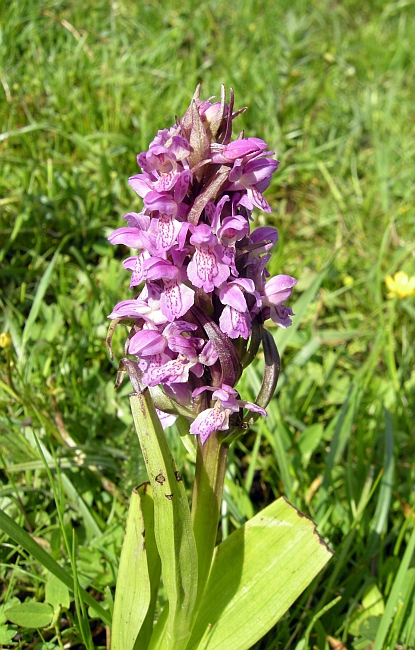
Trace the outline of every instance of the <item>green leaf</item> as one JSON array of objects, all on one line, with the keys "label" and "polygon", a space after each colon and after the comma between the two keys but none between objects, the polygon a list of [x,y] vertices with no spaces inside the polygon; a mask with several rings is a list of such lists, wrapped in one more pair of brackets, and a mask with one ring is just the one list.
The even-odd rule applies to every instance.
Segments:
[{"label": "green leaf", "polygon": [[5,625],[0,625],[0,644],[8,645],[12,643],[12,639],[16,634],[16,628],[10,628],[9,626]]},{"label": "green leaf", "polygon": [[[169,614],[169,607],[168,602],[164,608],[159,617],[155,626],[154,627],[153,632],[148,650],[165,650],[166,628],[168,622]],[[137,645],[133,650],[141,650]]]},{"label": "green leaf", "polygon": [[162,565],[163,582],[169,603],[169,614],[167,622],[164,648],[178,650],[185,648],[191,632],[191,620],[197,592],[197,577],[198,573],[196,547],[190,519],[190,511],[184,486],[180,475],[177,471],[166,439],[148,390],[141,394],[134,394],[130,396],[131,407],[135,424],[153,493],[154,505],[154,522],[155,538]]},{"label": "green leaf", "polygon": [[53,608],[48,603],[26,602],[16,606],[9,608],[6,613],[8,620],[22,627],[31,628],[40,628],[47,627],[51,622],[53,618]]},{"label": "green leaf", "polygon": [[57,577],[52,574],[46,584],[45,589],[45,601],[50,604],[51,604],[55,611],[56,610],[62,608],[69,609],[70,605],[70,599],[68,587]]},{"label": "green leaf", "polygon": [[300,435],[298,439],[298,446],[300,450],[301,454],[303,458],[303,463],[307,464],[311,455],[315,450],[323,437],[324,433],[324,429],[321,423],[315,423],[310,426],[303,431]]},{"label": "green leaf", "polygon": [[208,583],[189,645],[188,650],[207,648],[211,650],[247,650],[261,638],[283,615],[295,600],[330,559],[332,552],[317,534],[314,523],[288,503],[284,498],[280,498],[234,532],[217,547]]},{"label": "green leaf", "polygon": [[160,575],[160,561],[155,544],[154,533],[154,509],[150,486],[147,482],[132,492],[128,514],[126,532],[122,549],[118,574],[116,591],[111,639],[111,650],[131,650],[137,643],[142,650],[147,647],[152,631],[155,605]]},{"label": "green leaf", "polygon": [[379,617],[383,615],[384,611],[384,603],[382,595],[376,584],[371,584],[365,591],[362,600],[362,608],[356,611],[352,618],[352,620],[348,629],[348,632],[354,636],[359,636],[361,633],[361,624],[367,619],[371,617]]},{"label": "green leaf", "polygon": [[[32,538],[27,532],[16,523],[4,512],[0,509],[0,529],[20,545],[29,553],[42,565],[53,574],[59,578],[73,593],[74,590],[74,582],[72,576],[65,570],[36,542]],[[111,625],[111,618],[108,612],[100,606],[94,598],[85,590],[81,588],[80,590],[83,600],[96,611],[103,622],[107,625]]]}]

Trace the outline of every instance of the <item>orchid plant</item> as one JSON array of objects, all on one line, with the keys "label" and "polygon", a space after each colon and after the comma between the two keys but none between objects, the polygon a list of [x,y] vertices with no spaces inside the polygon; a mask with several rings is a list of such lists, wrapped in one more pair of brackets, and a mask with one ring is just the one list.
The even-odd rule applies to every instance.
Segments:
[{"label": "orchid plant", "polygon": [[[123,244],[135,252],[122,263],[131,273],[130,288],[140,292],[133,298],[118,302],[110,315],[109,348],[115,327],[122,322],[130,327],[117,379],[117,387],[128,372],[134,392],[130,399],[134,419],[150,481],[133,492],[117,583],[112,636],[112,650],[224,648],[247,649],[267,632],[327,561],[331,553],[315,534],[314,524],[281,498],[216,546],[228,448],[265,410],[274,392],[279,374],[279,358],[274,339],[264,325],[269,319],[284,329],[291,324],[292,310],[287,304],[297,279],[283,274],[271,278],[266,266],[279,235],[275,228],[264,226],[251,230],[252,210],[272,211],[263,194],[279,164],[263,140],[240,133],[232,140],[233,120],[247,109],[234,110],[233,90],[228,104],[223,86],[220,101],[201,100],[198,87],[185,114],[171,128],[160,130],[147,151],[136,157],[142,172],[131,177],[128,182],[143,201],[143,210],[125,215],[127,225],[112,232],[111,244]],[[174,423],[196,468],[190,509],[184,487],[162,430]],[[242,400],[236,387],[244,368],[254,360],[262,342],[265,364],[262,387],[254,403]],[[156,616],[160,571],[167,600],[164,610]],[[262,547],[262,558],[258,561],[257,552]]]}]

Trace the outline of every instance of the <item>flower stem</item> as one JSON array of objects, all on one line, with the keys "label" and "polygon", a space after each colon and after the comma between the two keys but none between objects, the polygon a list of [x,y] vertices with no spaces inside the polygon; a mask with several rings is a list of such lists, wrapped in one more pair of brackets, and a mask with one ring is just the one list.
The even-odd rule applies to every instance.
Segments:
[{"label": "flower stem", "polygon": [[192,521],[198,557],[198,590],[197,603],[195,609],[196,614],[205,589],[210,569],[217,536],[218,526],[221,510],[223,488],[225,476],[228,447],[221,439],[220,432],[214,432],[203,445],[199,442],[197,452],[196,467],[192,505]]}]

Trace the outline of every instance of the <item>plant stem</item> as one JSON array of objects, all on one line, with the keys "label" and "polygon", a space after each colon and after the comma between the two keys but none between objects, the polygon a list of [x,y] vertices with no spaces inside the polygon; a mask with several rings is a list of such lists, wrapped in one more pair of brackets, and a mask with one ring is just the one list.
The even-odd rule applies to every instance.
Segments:
[{"label": "plant stem", "polygon": [[208,578],[217,536],[218,526],[220,515],[228,449],[227,445],[221,441],[219,432],[214,432],[204,444],[198,443],[195,477],[193,490],[192,511],[192,521],[198,557],[198,588],[197,603],[195,609],[196,615]]},{"label": "plant stem", "polygon": [[394,327],[396,311],[397,298],[396,296],[391,302],[386,332],[387,342],[386,347],[387,361],[392,382],[396,395],[399,395],[400,391],[400,386],[397,372],[395,354],[395,345],[396,345],[394,333]]}]

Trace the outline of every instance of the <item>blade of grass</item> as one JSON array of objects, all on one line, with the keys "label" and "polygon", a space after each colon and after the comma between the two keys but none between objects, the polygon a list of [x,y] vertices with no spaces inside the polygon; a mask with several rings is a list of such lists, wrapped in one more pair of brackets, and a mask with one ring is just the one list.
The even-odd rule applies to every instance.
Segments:
[{"label": "blade of grass", "polygon": [[44,451],[47,451],[34,433],[34,440],[38,451],[44,463],[46,472],[53,492],[60,527],[69,559],[72,567],[75,602],[78,623],[82,637],[86,646],[90,650],[94,649],[92,637],[85,608],[85,602],[82,597],[82,593],[78,578],[75,537],[75,530],[72,528],[72,539],[70,544],[64,521],[64,485],[63,476],[60,475],[59,468],[57,466],[57,479],[56,483],[48,464]]},{"label": "blade of grass", "polygon": [[413,567],[408,569],[405,581],[403,583],[402,588],[403,590],[397,606],[387,643],[389,648],[398,648],[398,641],[400,637],[401,630],[405,620],[405,615],[410,603],[412,594],[414,593],[415,583],[415,568]]},{"label": "blade of grass", "polygon": [[374,552],[381,534],[387,521],[391,503],[395,469],[394,446],[394,439],[392,423],[389,412],[385,407],[384,411],[385,419],[385,438],[384,461],[384,471],[382,476],[376,508],[370,531],[367,549],[367,556],[370,557]]},{"label": "blade of grass", "polygon": [[[59,476],[66,493],[69,498],[77,508],[81,514],[84,522],[87,538],[91,539],[102,536],[102,530],[97,523],[88,506],[82,498],[65,472],[61,472]],[[33,439],[28,441],[33,448],[38,450],[41,456],[43,462],[43,466],[49,474],[49,480],[53,483],[53,476],[50,471],[50,467],[54,467],[59,470],[59,465],[53,457],[51,453],[47,450],[44,444],[37,439],[33,430]]]},{"label": "blade of grass", "polygon": [[309,287],[293,305],[293,309],[295,316],[293,320],[293,324],[287,329],[278,329],[274,336],[275,341],[279,352],[281,356],[295,335],[309,306],[314,299],[316,294],[322,283],[329,268],[330,264],[318,274]]},{"label": "blade of grass", "polygon": [[258,432],[255,438],[255,440],[251,455],[250,461],[245,481],[245,489],[248,495],[251,490],[255,472],[256,463],[259,451],[261,444],[262,436],[261,432]]},{"label": "blade of grass", "polygon": [[50,282],[55,265],[61,250],[72,234],[68,234],[63,238],[55,252],[44,273],[38,286],[35,297],[30,312],[23,330],[22,340],[19,355],[19,364],[21,368],[23,366],[25,349],[32,332],[34,324],[38,316],[43,299]]},{"label": "blade of grass", "polygon": [[[54,560],[27,532],[16,523],[2,510],[0,510],[0,527],[6,535],[11,538],[31,555],[43,566],[60,580],[74,593],[75,590],[73,577]],[[107,625],[111,625],[111,619],[109,613],[84,589],[80,587],[80,592],[85,602],[97,612],[103,622]]]},{"label": "blade of grass", "polygon": [[415,528],[414,526],[410,538],[401,562],[386,605],[384,614],[379,625],[372,650],[384,650],[385,646],[385,641],[389,630],[400,602],[405,591],[405,583],[407,579],[408,571],[409,567],[414,555],[415,547]]},{"label": "blade of grass", "polygon": [[71,562],[74,576],[74,588],[75,604],[78,624],[85,647],[89,650],[94,650],[94,643],[93,643],[91,631],[85,607],[85,602],[82,596],[77,572],[76,553],[76,536],[75,531],[73,528],[72,531]]}]

